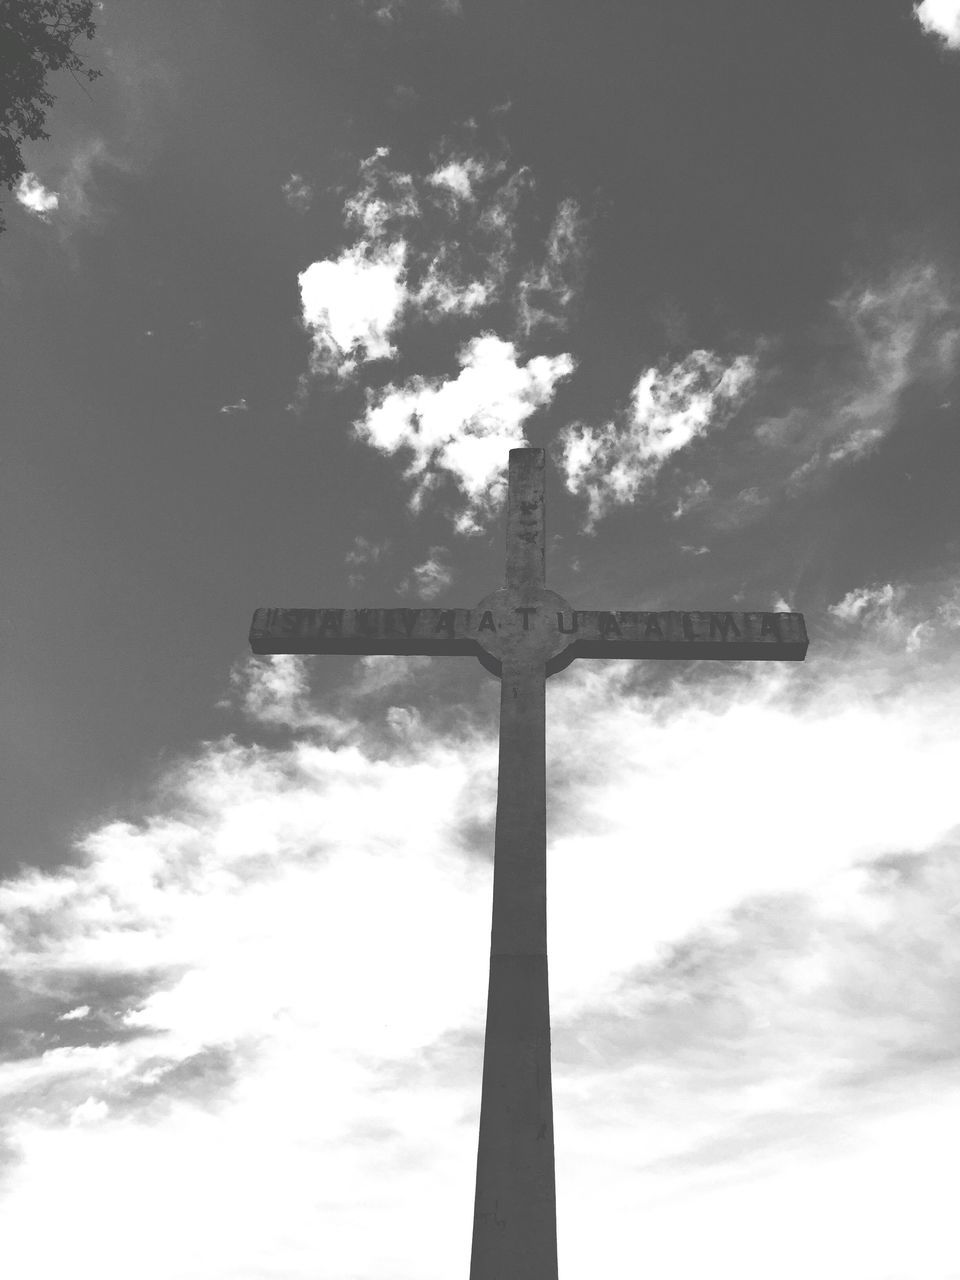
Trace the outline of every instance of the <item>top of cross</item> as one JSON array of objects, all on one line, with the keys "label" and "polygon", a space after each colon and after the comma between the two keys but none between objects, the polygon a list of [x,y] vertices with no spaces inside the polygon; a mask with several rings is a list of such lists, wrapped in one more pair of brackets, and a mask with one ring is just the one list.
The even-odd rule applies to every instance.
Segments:
[{"label": "top of cross", "polygon": [[540,449],[513,449],[509,453],[505,587],[520,590],[545,586],[545,466],[544,451]]},{"label": "top of cross", "polygon": [[492,674],[500,675],[505,664],[543,664],[549,676],[579,657],[616,657],[674,659],[708,658],[726,660],[803,660],[808,644],[803,615],[789,612],[578,610],[545,586],[544,450],[523,448],[510,450],[505,584],[471,609],[406,608],[328,609],[260,608],[255,613],[249,639],[255,654],[297,653],[475,655]]}]

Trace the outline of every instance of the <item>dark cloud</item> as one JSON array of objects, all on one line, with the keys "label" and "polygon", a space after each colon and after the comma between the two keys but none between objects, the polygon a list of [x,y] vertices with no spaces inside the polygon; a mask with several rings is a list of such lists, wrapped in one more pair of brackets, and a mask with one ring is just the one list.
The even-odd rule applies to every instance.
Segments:
[{"label": "dark cloud", "polygon": [[256,1041],[252,1038],[243,1041],[209,1045],[183,1058],[166,1057],[161,1054],[143,1059],[139,1065],[139,1078],[128,1082],[125,1088],[107,1089],[104,1097],[113,1111],[157,1120],[176,1104],[185,1103],[206,1109],[213,1109],[229,1101],[230,1091],[256,1057]]},{"label": "dark cloud", "polygon": [[375,1089],[382,1091],[432,1083],[434,1087],[453,1088],[465,1087],[472,1090],[479,1081],[483,1052],[483,1030],[481,1026],[467,1027],[462,1026],[449,1029],[436,1039],[425,1045],[416,1054],[400,1059],[381,1059],[369,1064],[375,1068],[377,1077]]},{"label": "dark cloud", "polygon": [[[554,1022],[553,1045],[557,1070],[609,1078],[609,1087],[656,1096],[665,1087],[672,1097],[744,1096],[744,1118],[712,1129],[708,1138],[655,1166],[677,1168],[740,1160],[747,1154],[833,1140],[846,1127],[854,1092],[857,1112],[899,1110],[955,1073],[960,1054],[960,949],[954,924],[960,895],[960,844],[950,843],[924,854],[891,854],[857,867],[854,893],[834,906],[804,894],[784,894],[750,899],[717,921],[665,949],[660,959],[629,972],[608,1000]],[[751,1107],[748,1098],[758,1090],[783,1091],[782,1105]]]},{"label": "dark cloud", "polygon": [[[7,1086],[2,1114],[7,1122],[28,1116],[52,1125],[68,1123],[80,1105],[101,1107],[104,1115],[128,1116],[152,1122],[158,1120],[179,1102],[209,1109],[227,1101],[232,1088],[257,1055],[257,1040],[253,1037],[210,1045],[179,1055],[164,1051],[165,1037],[141,1027],[133,1034],[115,1034],[101,1038],[95,1032],[80,1042],[71,1043],[40,1040],[30,1058],[23,1057],[21,1083]],[[149,1051],[115,1057],[96,1052],[114,1046],[121,1047],[136,1039]]]},{"label": "dark cloud", "polygon": [[[13,1061],[34,1058],[47,1051],[80,1046],[95,1048],[105,1045],[125,1043],[148,1034],[146,1028],[125,1023],[125,1016],[141,1008],[149,996],[173,985],[181,974],[180,968],[125,972],[61,969],[43,966],[32,972],[12,972],[0,976],[0,1060]],[[65,1016],[84,1009],[82,1016]]]}]

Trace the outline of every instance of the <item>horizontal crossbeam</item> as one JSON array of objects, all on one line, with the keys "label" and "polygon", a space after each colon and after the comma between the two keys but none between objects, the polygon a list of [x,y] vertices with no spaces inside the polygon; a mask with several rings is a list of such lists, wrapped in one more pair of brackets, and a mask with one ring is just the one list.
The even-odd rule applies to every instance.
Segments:
[{"label": "horizontal crossbeam", "polygon": [[262,608],[255,611],[250,633],[251,649],[257,654],[420,654],[442,656],[475,656],[477,652],[476,631],[471,622],[472,610],[421,608],[361,609],[302,609]]},{"label": "horizontal crossbeam", "polygon": [[256,611],[250,633],[251,647],[256,654],[412,654],[487,657],[484,641],[503,631],[539,627],[554,634],[564,643],[562,652],[550,658],[546,668],[551,674],[578,658],[706,659],[799,661],[805,657],[808,643],[803,617],[797,613],[713,611],[615,611],[547,610],[535,607],[519,607],[500,617],[500,610],[419,608],[319,609],[262,608]]}]

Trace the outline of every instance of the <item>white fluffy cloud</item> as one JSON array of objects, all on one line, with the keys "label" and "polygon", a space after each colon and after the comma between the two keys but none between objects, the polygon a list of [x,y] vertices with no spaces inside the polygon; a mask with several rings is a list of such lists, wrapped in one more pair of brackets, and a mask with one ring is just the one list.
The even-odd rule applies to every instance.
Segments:
[{"label": "white fluffy cloud", "polygon": [[[299,277],[303,324],[312,338],[310,369],[313,375],[350,379],[370,361],[395,359],[404,352],[406,334],[417,325],[478,316],[495,303],[507,304],[525,338],[544,323],[561,328],[579,286],[583,254],[583,222],[573,200],[560,203],[548,236],[543,263],[517,279],[516,232],[524,200],[532,188],[532,177],[524,168],[509,174],[505,161],[446,148],[427,175],[419,177],[390,168],[388,149],[380,148],[361,164],[357,188],[344,202],[344,222],[356,239],[336,256],[313,262]],[[428,490],[445,475],[455,480],[467,503],[456,515],[456,529],[463,533],[476,533],[502,490],[502,461],[508,447],[524,443],[523,424],[532,412],[551,401],[556,383],[574,370],[569,354],[520,359],[515,344],[486,329],[464,345],[461,328],[455,332],[462,372],[454,379],[419,376],[367,391],[367,412],[355,425],[358,438],[385,453],[413,453],[405,474],[416,481],[411,506],[418,511]],[[308,382],[303,378],[298,403],[302,405]]]},{"label": "white fluffy cloud", "polygon": [[923,0],[914,9],[915,15],[925,31],[940,38],[951,48],[960,49],[960,0]]},{"label": "white fluffy cloud", "polygon": [[361,164],[358,185],[343,203],[344,225],[356,238],[336,256],[315,261],[299,277],[303,323],[313,339],[311,373],[349,378],[366,362],[396,357],[398,335],[405,326],[473,315],[508,299],[520,332],[527,336],[541,323],[561,327],[579,286],[582,269],[582,220],[573,201],[562,201],[549,234],[543,265],[524,274],[510,300],[508,281],[517,268],[516,232],[522,205],[534,185],[527,169],[509,173],[504,160],[445,149],[428,175],[414,175],[390,168],[388,148],[379,148]]},{"label": "white fluffy cloud", "polygon": [[60,1015],[60,1021],[79,1020],[86,1018],[91,1012],[90,1007],[86,1005],[81,1005]]},{"label": "white fluffy cloud", "polygon": [[356,233],[356,240],[335,257],[315,261],[298,275],[303,323],[312,338],[311,373],[349,378],[363,362],[392,358],[396,353],[391,337],[409,301],[406,284],[408,249],[399,227],[420,213],[411,177],[388,168],[388,149],[380,148],[361,163],[358,188],[344,203],[344,223]]},{"label": "white fluffy cloud", "polygon": [[429,174],[426,181],[429,185],[447,191],[455,202],[475,201],[477,184],[501,173],[505,167],[503,162],[492,164],[486,163],[477,157],[459,154],[448,157]]},{"label": "white fluffy cloud", "polygon": [[298,277],[304,323],[311,333],[313,344],[311,362],[313,371],[348,376],[361,362],[392,357],[396,353],[390,337],[406,300],[405,269],[406,246],[402,240],[376,249],[363,242],[345,251],[337,259],[314,262]]},{"label": "white fluffy cloud", "polygon": [[885,583],[859,587],[851,590],[839,601],[829,607],[828,612],[844,626],[854,627],[895,644],[900,643],[911,653],[926,649],[941,637],[954,635],[960,627],[960,596],[956,591],[944,593],[931,608],[928,601],[904,584]]},{"label": "white fluffy cloud", "polygon": [[[211,742],[162,780],[152,811],[91,830],[73,867],[17,875],[0,889],[0,954],[11,986],[0,1078],[8,1156],[0,1198],[5,1263],[18,1280],[48,1280],[94,1255],[99,1280],[128,1277],[131,1255],[145,1280],[190,1274],[221,1280],[272,1268],[295,1280],[321,1274],[446,1280],[469,1251],[489,927],[497,685],[478,670],[471,699],[441,723],[434,709],[444,664],[365,659],[345,692],[365,713],[312,705],[309,662],[284,658],[244,663],[235,691],[269,741],[286,724],[283,746]],[[878,1275],[948,1277],[956,1259],[950,1196],[960,1168],[942,1133],[960,1116],[956,1078],[959,884],[955,841],[960,675],[951,625],[957,591],[925,600],[942,636],[920,662],[892,637],[861,630],[870,606],[850,602],[806,665],[634,670],[634,663],[578,663],[549,683],[550,924],[558,1190],[562,1257],[570,1272],[617,1274],[635,1253],[635,1222],[645,1221],[644,1255],[669,1280],[716,1272],[717,1249],[735,1258],[738,1280],[769,1277],[771,1256],[786,1279],[875,1280]],[[800,1202],[808,1230],[780,1248]],[[432,1229],[422,1231],[422,1204],[433,1205]]]},{"label": "white fluffy cloud", "polygon": [[[397,354],[392,338],[403,317],[417,308],[438,315],[472,311],[487,301],[487,290],[482,281],[458,282],[451,273],[442,250],[437,249],[414,289],[408,288],[409,247],[403,231],[421,218],[421,205],[412,176],[390,168],[388,148],[379,148],[361,164],[358,188],[344,201],[344,222],[358,237],[336,257],[316,261],[298,276],[303,322],[312,338],[311,373],[349,378],[363,362],[392,358]],[[448,170],[466,184],[480,172],[451,161]],[[435,173],[427,184],[444,186]]]},{"label": "white fluffy cloud", "polygon": [[612,507],[633,502],[644,485],[656,475],[667,459],[710,430],[723,427],[752,388],[757,370],[755,358],[744,354],[728,361],[707,350],[695,350],[680,362],[665,368],[649,367],[639,376],[626,411],[616,420],[595,428],[578,422],[564,429],[559,440],[561,464],[568,490],[588,497],[588,529]]},{"label": "white fluffy cloud", "polygon": [[57,209],[59,205],[59,193],[46,189],[34,172],[25,172],[21,177],[15,189],[15,195],[18,202],[41,219],[46,220],[49,213]]},{"label": "white fluffy cloud", "polygon": [[847,593],[842,600],[829,607],[829,612],[842,621],[847,622],[858,621],[867,613],[888,612],[898,597],[898,593],[890,583],[880,587],[866,587],[854,589]]},{"label": "white fluffy cloud", "polygon": [[510,448],[524,445],[523,424],[529,416],[552,399],[557,383],[571,373],[575,365],[570,355],[537,356],[522,364],[513,344],[489,334],[469,341],[460,353],[461,372],[450,380],[415,377],[399,387],[391,385],[381,391],[368,393],[367,413],[354,425],[359,438],[387,454],[408,451],[413,455],[404,474],[416,482],[411,502],[417,510],[427,491],[445,477],[452,478],[467,500],[456,521],[459,532],[473,532],[502,496],[504,460]]}]

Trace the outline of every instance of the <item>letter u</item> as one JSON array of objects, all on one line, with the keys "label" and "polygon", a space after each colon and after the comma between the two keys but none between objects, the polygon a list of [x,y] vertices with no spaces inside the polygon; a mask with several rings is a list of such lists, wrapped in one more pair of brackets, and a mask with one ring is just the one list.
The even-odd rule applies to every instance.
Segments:
[{"label": "letter u", "polygon": [[578,615],[576,610],[572,610],[571,615],[572,625],[568,630],[564,625],[564,620],[562,611],[557,611],[557,621],[558,631],[562,634],[571,634],[578,631]]}]

